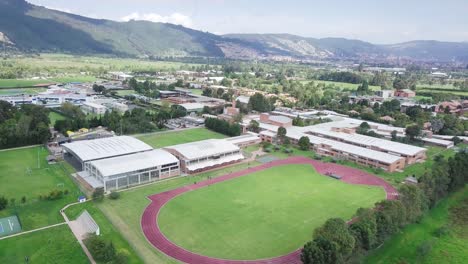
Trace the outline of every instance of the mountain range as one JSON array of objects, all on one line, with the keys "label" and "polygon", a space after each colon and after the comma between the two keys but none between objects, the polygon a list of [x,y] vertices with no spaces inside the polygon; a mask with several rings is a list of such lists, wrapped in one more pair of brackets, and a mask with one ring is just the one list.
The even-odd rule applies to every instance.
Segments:
[{"label": "mountain range", "polygon": [[6,48],[24,52],[62,52],[74,54],[111,54],[116,56],[137,57],[189,56],[219,57],[241,59],[321,59],[338,60],[347,59],[364,61],[369,60],[402,60],[449,62],[468,62],[468,42],[417,41],[388,45],[378,45],[367,42],[342,38],[311,38],[285,34],[239,34],[217,35],[172,24],[141,21],[120,22],[102,19],[94,19],[37,6],[22,0],[0,0],[0,42]]}]

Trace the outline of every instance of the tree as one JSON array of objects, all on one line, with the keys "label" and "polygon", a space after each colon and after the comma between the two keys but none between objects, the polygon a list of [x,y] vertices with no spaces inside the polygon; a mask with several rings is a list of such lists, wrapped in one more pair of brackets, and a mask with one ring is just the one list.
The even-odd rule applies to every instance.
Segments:
[{"label": "tree", "polygon": [[286,136],[287,132],[286,128],[282,127],[279,127],[277,131],[277,138],[282,142]]},{"label": "tree", "polygon": [[323,237],[319,237],[307,243],[306,243],[302,250],[301,255],[301,259],[304,264],[328,264],[337,263],[339,258],[339,254],[337,248],[337,244]]},{"label": "tree", "polygon": [[415,124],[416,125],[411,125],[406,128],[405,131],[407,137],[411,140],[415,140],[421,134],[421,130],[420,126]]},{"label": "tree", "polygon": [[304,136],[303,136],[299,139],[298,144],[301,150],[309,150],[310,148],[310,139],[308,137]]},{"label": "tree", "polygon": [[353,249],[355,244],[355,240],[351,233],[349,232],[348,227],[345,221],[339,218],[333,218],[327,220],[324,225],[318,228],[314,232],[314,238],[322,237],[327,240],[337,245],[337,250],[338,254],[345,258],[351,253]]},{"label": "tree", "polygon": [[412,223],[419,219],[426,210],[427,208],[427,198],[421,188],[415,185],[402,185],[399,190],[400,199],[405,209],[406,219],[407,223]]},{"label": "tree", "polygon": [[260,131],[260,124],[255,120],[251,120],[249,124],[249,127],[248,127],[250,131],[257,133]]},{"label": "tree", "polygon": [[8,205],[8,198],[7,200],[4,196],[0,196],[0,211],[5,209]]},{"label": "tree", "polygon": [[356,94],[360,94],[364,95],[369,93],[370,92],[369,85],[367,80],[364,80],[362,84],[358,87],[356,91],[358,93]]},{"label": "tree", "polygon": [[349,228],[355,239],[356,243],[356,247],[364,250],[368,250],[372,249],[376,245],[377,239],[377,226],[376,219],[373,209],[368,209],[360,208],[357,212],[355,217],[357,220],[352,223]]},{"label": "tree", "polygon": [[295,126],[303,127],[305,125],[303,119],[298,116],[300,115],[297,115],[293,120],[292,124]]},{"label": "tree", "polygon": [[397,135],[397,131],[395,130],[394,129],[391,133],[391,140],[393,141],[397,141],[398,137]]},{"label": "tree", "polygon": [[260,112],[267,112],[272,110],[272,107],[269,100],[260,93],[255,93],[254,95],[250,97],[249,101],[249,105],[250,109]]},{"label": "tree", "polygon": [[104,188],[100,187],[102,188],[96,188],[92,194],[92,197],[93,199],[98,201],[103,199],[104,195]]}]

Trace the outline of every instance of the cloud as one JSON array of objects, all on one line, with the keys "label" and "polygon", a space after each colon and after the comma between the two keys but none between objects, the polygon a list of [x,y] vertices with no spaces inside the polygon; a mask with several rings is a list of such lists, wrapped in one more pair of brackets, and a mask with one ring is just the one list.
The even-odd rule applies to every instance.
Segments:
[{"label": "cloud", "polygon": [[65,8],[56,7],[50,6],[45,6],[46,8],[55,10],[67,13],[73,13],[71,9]]},{"label": "cloud", "polygon": [[154,22],[170,23],[187,27],[191,27],[193,26],[193,22],[191,18],[190,17],[177,12],[167,16],[159,15],[161,14],[151,13],[147,13],[141,14],[137,12],[134,12],[130,14],[121,18],[122,21],[126,21],[127,22],[131,20],[144,20]]}]

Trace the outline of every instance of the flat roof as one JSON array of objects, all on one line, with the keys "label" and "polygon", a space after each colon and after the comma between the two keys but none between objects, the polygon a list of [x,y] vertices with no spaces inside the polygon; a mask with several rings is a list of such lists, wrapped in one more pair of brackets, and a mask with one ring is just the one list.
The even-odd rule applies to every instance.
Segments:
[{"label": "flat roof", "polygon": [[315,136],[307,135],[309,137],[311,144],[315,145],[320,144],[324,144],[329,146],[333,149],[340,151],[346,152],[346,153],[373,160],[388,164],[390,164],[404,158],[397,156],[378,151],[372,150],[366,148],[360,147],[353,145],[332,140],[327,139]]},{"label": "flat roof", "polygon": [[177,158],[165,150],[159,149],[155,150],[138,153],[122,156],[92,161],[89,163],[92,165],[105,177],[111,176],[113,175],[131,172],[139,170],[148,169],[154,167],[178,162]]},{"label": "flat roof", "polygon": [[153,149],[152,147],[145,143],[133,137],[127,136],[116,136],[118,137],[113,137],[90,140],[72,142],[61,145],[69,152],[70,152],[79,158],[82,162],[101,159],[131,154],[139,152],[148,151]]},{"label": "flat roof", "polygon": [[199,103],[183,103],[185,104],[180,104],[178,105],[183,107],[187,110],[192,110],[203,109],[204,107],[204,105]]},{"label": "flat roof", "polygon": [[310,128],[310,131],[313,132],[318,133],[323,135],[340,139],[356,144],[358,144],[377,147],[383,150],[387,151],[411,156],[419,153],[422,151],[426,151],[426,149],[424,148],[414,146],[397,142],[387,140],[358,134],[352,134],[340,132],[330,131],[319,129]]},{"label": "flat roof", "polygon": [[280,123],[287,123],[292,122],[292,119],[288,117],[279,115],[270,115],[269,118],[269,120]]},{"label": "flat roof", "polygon": [[258,140],[260,140],[259,135],[255,133],[249,132],[245,134],[240,136],[228,138],[224,139],[234,144],[241,144],[247,142]]},{"label": "flat roof", "polygon": [[83,105],[89,106],[95,108],[105,108],[105,106],[98,104],[90,102],[84,102]]},{"label": "flat roof", "polygon": [[238,151],[241,149],[231,142],[223,139],[210,139],[206,140],[172,146],[166,147],[164,148],[167,149],[175,150],[186,158],[190,160],[221,154],[234,151]]}]

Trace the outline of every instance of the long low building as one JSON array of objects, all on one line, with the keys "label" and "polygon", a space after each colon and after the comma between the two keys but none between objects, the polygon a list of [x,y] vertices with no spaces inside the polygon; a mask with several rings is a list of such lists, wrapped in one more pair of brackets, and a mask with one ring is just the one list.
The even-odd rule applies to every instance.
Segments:
[{"label": "long low building", "polygon": [[334,140],[369,149],[390,154],[397,156],[404,157],[407,164],[413,164],[417,162],[423,161],[426,157],[426,149],[419,147],[401,143],[373,137],[363,135],[355,133],[351,133],[339,132],[330,130],[319,129],[312,127],[305,133]]},{"label": "long low building", "polygon": [[143,142],[135,138],[127,136],[114,137],[79,141],[62,145],[65,153],[64,154],[65,159],[77,169],[77,180],[81,182],[87,189],[91,190],[103,187],[106,192],[116,190],[161,179],[180,175],[180,164],[178,159],[167,151],[161,150],[155,150],[150,146]]},{"label": "long low building", "polygon": [[[180,175],[179,161],[176,157],[164,150],[153,150],[144,152],[122,156],[111,158],[96,160],[84,163],[84,171],[78,174],[90,184],[94,184],[94,182],[101,183],[105,191],[115,190],[146,183],[162,179]],[[97,186],[91,186],[95,188]]]},{"label": "long low building", "polygon": [[244,159],[244,157],[239,147],[228,140],[222,139],[210,139],[201,141],[166,147],[164,149],[171,153],[179,159],[182,172],[187,173],[195,173],[238,162]]},{"label": "long low building", "polygon": [[85,162],[132,154],[152,150],[153,148],[147,144],[133,137],[127,136],[120,136],[116,137],[113,137],[82,141],[78,141],[61,145],[65,151],[65,156],[71,156],[76,159],[81,167],[78,167],[79,170],[83,169]]}]

